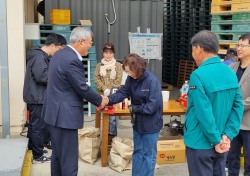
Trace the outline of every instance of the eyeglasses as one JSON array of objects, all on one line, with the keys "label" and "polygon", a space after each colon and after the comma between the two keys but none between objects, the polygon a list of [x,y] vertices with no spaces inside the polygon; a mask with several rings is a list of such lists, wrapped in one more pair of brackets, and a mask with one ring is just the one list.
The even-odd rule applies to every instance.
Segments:
[{"label": "eyeglasses", "polygon": [[88,40],[86,40],[84,41],[91,45],[93,44],[93,42]]},{"label": "eyeglasses", "polygon": [[241,48],[239,47],[243,48],[246,47],[250,47],[250,45],[237,44],[236,43],[236,48]]}]

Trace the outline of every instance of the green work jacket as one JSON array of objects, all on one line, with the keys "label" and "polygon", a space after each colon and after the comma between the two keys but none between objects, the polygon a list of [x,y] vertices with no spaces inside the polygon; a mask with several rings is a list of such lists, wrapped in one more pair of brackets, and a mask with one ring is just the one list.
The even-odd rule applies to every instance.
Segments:
[{"label": "green work jacket", "polygon": [[238,134],[242,118],[244,106],[243,106],[241,93],[235,72],[226,65],[220,61],[219,56],[209,58],[205,61],[191,74],[190,79],[188,97],[188,109],[185,117],[184,134],[184,141],[186,146],[195,149],[212,149],[216,144],[220,143],[222,135],[224,134],[230,138],[231,140]]}]

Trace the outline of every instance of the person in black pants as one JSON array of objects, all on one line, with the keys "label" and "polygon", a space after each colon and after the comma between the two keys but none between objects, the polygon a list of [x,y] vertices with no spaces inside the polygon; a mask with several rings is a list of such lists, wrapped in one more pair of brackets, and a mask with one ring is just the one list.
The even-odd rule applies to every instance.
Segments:
[{"label": "person in black pants", "polygon": [[47,130],[47,133],[45,128],[47,128],[44,122],[41,118],[41,114],[48,78],[48,72],[49,58],[58,50],[63,48],[66,43],[66,41],[64,37],[60,35],[56,34],[50,34],[46,39],[44,46],[40,47],[34,47],[30,49],[27,54],[27,63],[24,83],[23,92],[23,99],[26,104],[27,102],[27,108],[30,113],[30,117],[28,129],[29,149],[32,149],[33,159],[32,163],[38,163],[49,162],[50,158],[43,154],[44,142],[44,137],[46,131],[47,134],[47,143],[50,137]]},{"label": "person in black pants", "polygon": [[82,61],[83,60],[82,56],[87,56],[89,48],[92,46],[92,32],[89,30],[82,27],[77,27],[72,30],[70,38],[70,44],[59,51],[51,58],[48,74],[48,84],[42,113],[42,117],[50,129],[52,146],[53,147],[51,161],[51,176],[77,176],[78,170],[78,129],[83,128],[84,111],[83,107],[84,103],[84,99],[95,105],[104,107],[107,103],[107,98],[104,98],[90,88],[86,83],[84,67]]}]

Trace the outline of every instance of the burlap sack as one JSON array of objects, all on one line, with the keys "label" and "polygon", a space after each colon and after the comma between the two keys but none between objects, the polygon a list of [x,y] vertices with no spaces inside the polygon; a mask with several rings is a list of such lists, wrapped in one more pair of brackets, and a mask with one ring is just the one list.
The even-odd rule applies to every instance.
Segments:
[{"label": "burlap sack", "polygon": [[130,139],[115,137],[112,141],[112,146],[109,157],[108,158],[109,167],[121,173],[122,171],[127,169],[131,169],[131,164],[130,162],[132,157],[133,149],[133,141]]},{"label": "burlap sack", "polygon": [[101,142],[99,129],[94,127],[88,126],[78,131],[79,145],[79,157],[86,162],[92,164],[94,164],[97,159],[98,154]]}]

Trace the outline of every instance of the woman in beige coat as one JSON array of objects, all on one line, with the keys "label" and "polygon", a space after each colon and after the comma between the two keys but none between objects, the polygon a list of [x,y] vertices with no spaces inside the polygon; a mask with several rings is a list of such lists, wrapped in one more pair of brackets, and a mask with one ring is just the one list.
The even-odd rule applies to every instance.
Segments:
[{"label": "woman in beige coat", "polygon": [[[115,52],[114,44],[108,42],[104,44],[103,49],[103,59],[98,63],[96,67],[94,79],[96,86],[98,92],[102,95],[106,96],[110,95],[111,91],[113,87],[119,88],[121,86],[123,69],[122,68],[122,64],[121,64],[115,60],[114,56]],[[115,116],[110,116],[109,119],[109,144],[111,143],[113,136],[114,138],[117,134],[117,117]]]}]

